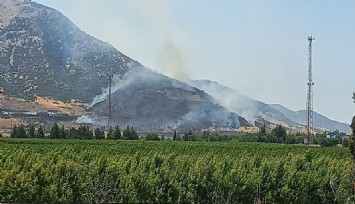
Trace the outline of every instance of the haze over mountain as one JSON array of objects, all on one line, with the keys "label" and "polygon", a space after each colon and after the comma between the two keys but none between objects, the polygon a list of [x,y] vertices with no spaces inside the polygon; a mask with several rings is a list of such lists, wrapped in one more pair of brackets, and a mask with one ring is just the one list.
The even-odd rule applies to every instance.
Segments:
[{"label": "haze over mountain", "polygon": [[205,128],[215,125],[222,127],[235,128],[241,125],[249,125],[247,121],[236,114],[228,111],[217,103],[208,94],[181,82],[150,71],[138,63],[123,54],[110,45],[99,40],[82,31],[67,18],[55,10],[28,0],[0,0],[0,85],[4,90],[5,95],[10,95],[31,100],[38,96],[51,97],[58,100],[66,101],[72,99],[78,99],[89,104],[94,118],[102,125],[107,116],[107,96],[108,76],[112,74],[114,78],[114,84],[121,88],[113,90],[112,105],[114,109],[113,122],[126,125],[134,125],[140,127],[160,128],[164,127]]},{"label": "haze over mountain", "polygon": [[[252,99],[234,90],[220,84],[216,82],[208,80],[193,80],[188,83],[206,92],[215,97],[215,99],[229,110],[234,112],[241,116],[245,117],[248,121],[252,123],[257,120],[261,118],[266,120],[275,124],[282,124],[292,129],[299,130],[304,129],[306,122],[306,110],[292,111],[281,105],[277,104],[266,104],[262,102]],[[351,131],[349,124],[343,123],[338,122],[330,119],[314,111],[314,127],[321,130],[324,129],[328,130],[333,131],[337,129],[344,132],[348,133],[352,132]]]},{"label": "haze over mountain", "polygon": [[[347,133],[351,133],[351,129],[349,124],[343,123],[333,120],[330,119],[316,112],[314,112],[314,127],[320,129],[324,129],[334,131],[338,129],[340,131]],[[305,125],[306,123],[306,114],[307,114],[306,110],[294,111],[292,111],[283,106],[279,104],[269,104],[269,106],[281,112],[286,117],[299,124]]]}]

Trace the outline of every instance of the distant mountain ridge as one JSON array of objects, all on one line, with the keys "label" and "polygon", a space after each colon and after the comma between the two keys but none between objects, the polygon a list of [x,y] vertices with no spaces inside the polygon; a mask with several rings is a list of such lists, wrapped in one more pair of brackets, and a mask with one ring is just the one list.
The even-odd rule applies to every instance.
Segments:
[{"label": "distant mountain ridge", "polygon": [[[348,133],[352,132],[349,124],[343,123],[333,120],[330,119],[316,112],[314,112],[314,127],[318,129],[325,129],[333,131],[338,129],[339,130]],[[269,104],[271,107],[279,111],[285,115],[285,116],[293,121],[297,122],[299,124],[306,124],[306,114],[307,114],[306,110],[294,111],[292,111],[281,105],[277,104]]]}]

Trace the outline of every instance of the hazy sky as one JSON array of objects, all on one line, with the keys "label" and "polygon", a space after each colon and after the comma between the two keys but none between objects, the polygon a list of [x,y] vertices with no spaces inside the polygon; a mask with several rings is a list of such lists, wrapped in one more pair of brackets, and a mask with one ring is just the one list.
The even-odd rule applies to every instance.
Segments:
[{"label": "hazy sky", "polygon": [[306,105],[308,43],[306,38],[313,34],[316,38],[313,45],[314,110],[336,120],[349,123],[355,112],[355,106],[351,98],[353,89],[355,92],[355,0],[317,0],[311,1],[301,0],[297,1],[285,0],[132,0],[35,0],[37,2],[57,9],[70,19],[82,30],[106,42],[110,43],[126,55],[153,69],[178,78],[208,79],[217,81],[253,98],[269,103],[279,103],[293,110],[305,109]]}]

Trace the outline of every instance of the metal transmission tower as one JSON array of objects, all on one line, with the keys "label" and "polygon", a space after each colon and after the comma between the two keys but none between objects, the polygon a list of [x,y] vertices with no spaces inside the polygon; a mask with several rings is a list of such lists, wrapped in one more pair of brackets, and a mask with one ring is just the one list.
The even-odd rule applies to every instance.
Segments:
[{"label": "metal transmission tower", "polygon": [[111,126],[112,108],[111,110],[111,93],[112,79],[113,75],[111,74],[109,74],[109,87],[108,102],[108,128],[112,127]]},{"label": "metal transmission tower", "polygon": [[310,36],[309,38],[308,36],[309,48],[308,68],[308,73],[307,92],[307,121],[306,119],[307,127],[307,134],[308,140],[307,142],[309,145],[310,141],[310,135],[313,134],[313,89],[314,83],[312,77],[312,41],[316,39],[312,36]]}]

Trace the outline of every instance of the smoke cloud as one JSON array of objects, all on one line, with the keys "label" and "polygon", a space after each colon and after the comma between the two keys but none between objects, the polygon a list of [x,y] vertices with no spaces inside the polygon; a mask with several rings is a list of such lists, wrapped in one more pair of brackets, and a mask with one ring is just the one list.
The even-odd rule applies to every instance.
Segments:
[{"label": "smoke cloud", "polygon": [[[168,77],[153,71],[139,64],[131,63],[128,72],[122,77],[114,76],[112,83],[112,92],[114,101],[113,106],[114,110],[118,110],[117,116],[114,111],[112,122],[121,125],[131,125],[145,129],[150,128],[166,129],[187,128],[206,128],[215,124],[217,128],[231,129],[239,126],[240,122],[238,116],[230,112],[215,102],[213,98],[205,93],[183,82]],[[96,124],[107,125],[107,103],[99,104],[108,99],[108,87],[103,90],[102,94],[95,97],[89,107],[92,108],[93,115],[88,115],[79,119],[78,122],[83,123],[90,122]],[[120,117],[125,118],[126,124],[122,124]],[[144,100],[145,96],[141,93],[146,94],[147,101]],[[124,103],[136,104],[131,106]],[[127,96],[130,100],[125,102]]]},{"label": "smoke cloud", "polygon": [[188,68],[192,68],[191,64],[192,62],[189,54],[191,50],[187,44],[186,39],[183,32],[177,28],[177,23],[175,23],[169,11],[170,9],[169,2],[161,0],[145,0],[140,2],[137,6],[144,16],[150,30],[157,41],[157,47],[155,63],[156,69],[168,76],[177,79],[182,80],[186,79]]},{"label": "smoke cloud", "polygon": [[188,82],[189,84],[202,90],[214,97],[217,102],[229,110],[245,118],[250,122],[254,122],[257,117],[263,115],[260,111],[260,104],[256,101],[248,97],[238,93],[234,90],[219,84],[217,82],[213,82],[208,80],[193,80]]}]

